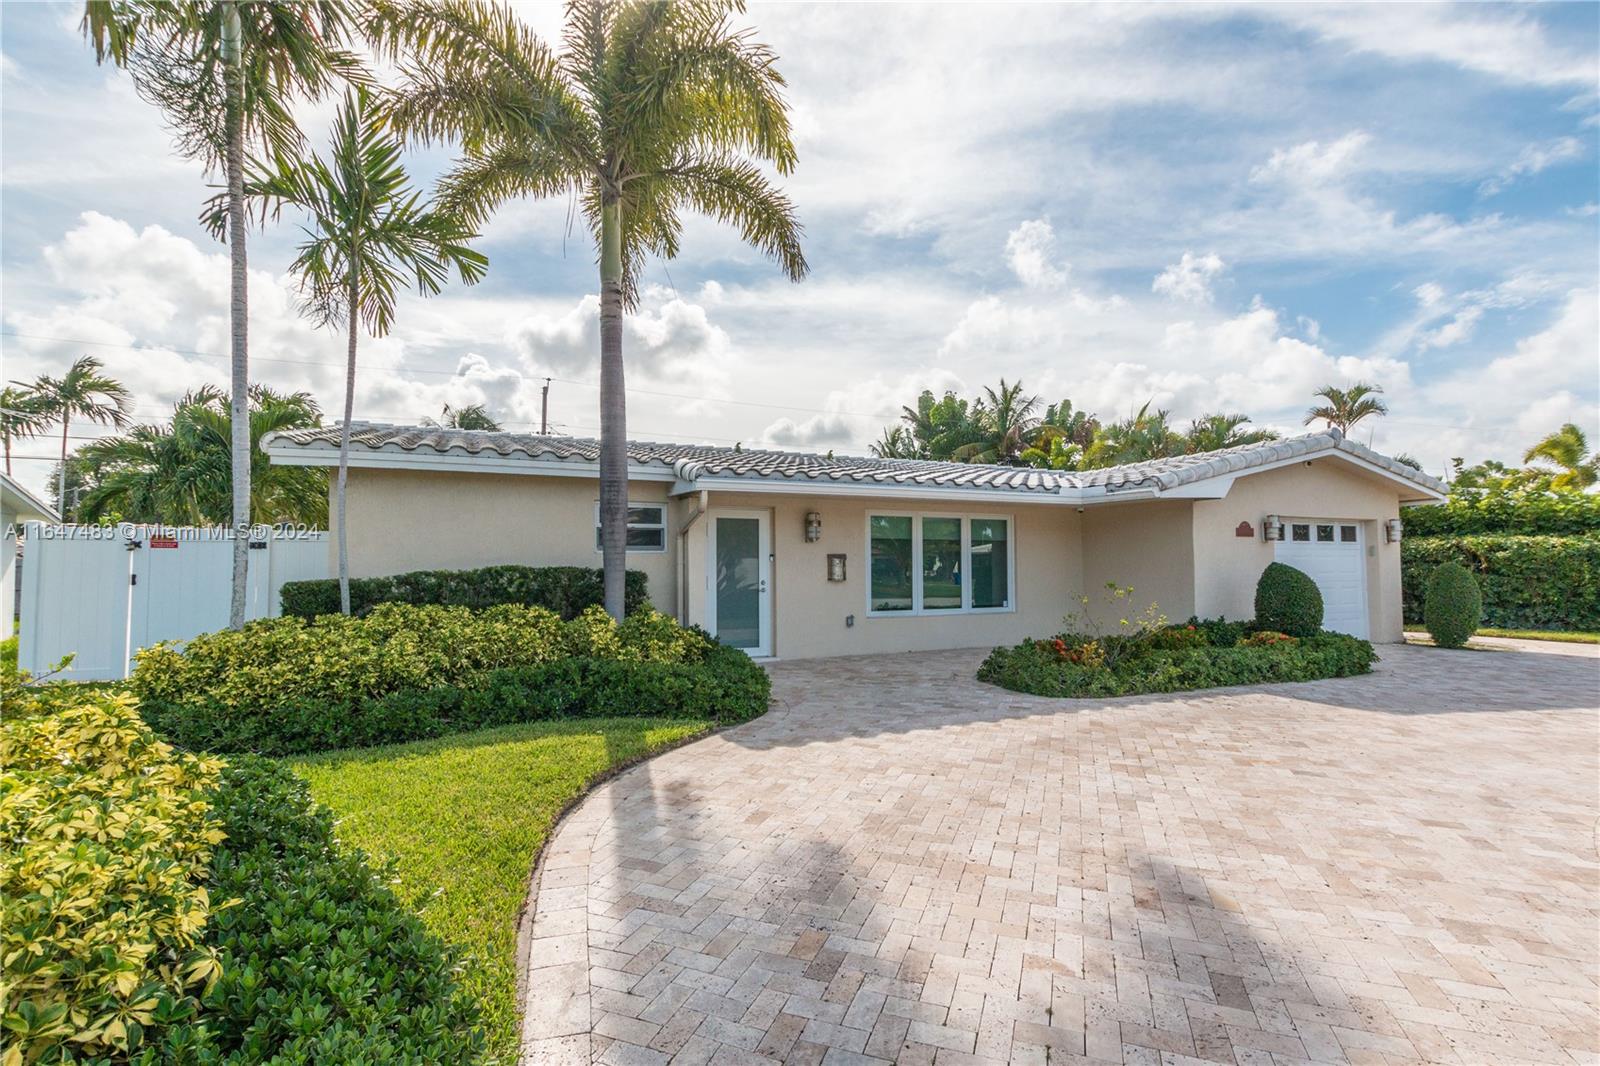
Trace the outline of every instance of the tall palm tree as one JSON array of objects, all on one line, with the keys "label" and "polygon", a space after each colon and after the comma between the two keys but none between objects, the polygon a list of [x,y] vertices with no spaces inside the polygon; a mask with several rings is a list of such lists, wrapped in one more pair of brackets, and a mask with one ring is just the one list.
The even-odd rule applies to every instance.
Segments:
[{"label": "tall palm tree", "polygon": [[40,398],[34,390],[25,386],[8,386],[0,390],[0,439],[3,443],[5,474],[12,474],[11,453],[13,441],[30,439],[38,435],[45,427],[45,417],[40,408]]},{"label": "tall palm tree", "polygon": [[1535,444],[1524,456],[1525,464],[1543,460],[1562,469],[1551,479],[1551,488],[1560,491],[1582,491],[1600,482],[1600,455],[1591,454],[1585,433],[1577,424],[1567,423]]},{"label": "tall palm tree", "polygon": [[915,438],[907,426],[891,426],[884,428],[879,440],[869,445],[869,451],[875,457],[889,459],[913,459],[920,458]]},{"label": "tall palm tree", "polygon": [[740,0],[624,2],[569,0],[560,52],[536,37],[505,5],[466,0],[379,0],[370,30],[399,66],[404,80],[392,108],[401,129],[423,140],[460,139],[465,157],[441,182],[445,201],[479,223],[508,198],[573,195],[581,199],[599,259],[601,392],[600,505],[606,611],[623,617],[626,550],[627,437],[622,337],[624,313],[635,305],[646,255],[672,258],[680,248],[680,209],[689,208],[738,227],[744,240],[777,261],[793,281],[808,273],[793,205],[762,173],[760,161],[787,175],[796,161],[775,53],[730,22]]},{"label": "tall palm tree", "polygon": [[1357,383],[1347,390],[1328,384],[1314,394],[1326,401],[1309,409],[1303,422],[1308,425],[1319,419],[1327,422],[1330,428],[1337,429],[1346,437],[1354,425],[1367,417],[1380,416],[1388,412],[1384,402],[1376,397],[1383,392],[1381,386],[1364,383]]},{"label": "tall palm tree", "polygon": [[131,392],[119,382],[103,373],[103,364],[96,358],[85,355],[76,360],[61,377],[40,376],[33,386],[38,408],[48,422],[60,421],[61,427],[61,464],[58,476],[58,501],[64,514],[67,507],[66,484],[69,430],[74,417],[120,429],[128,424],[132,406]]},{"label": "tall palm tree", "polygon": [[1210,414],[1194,420],[1185,435],[1187,451],[1194,453],[1212,451],[1265,442],[1278,439],[1279,435],[1273,430],[1244,428],[1251,420],[1246,414]]},{"label": "tall palm tree", "polygon": [[1102,426],[1084,455],[1082,468],[1091,469],[1185,454],[1186,446],[1183,436],[1170,427],[1168,410],[1159,409],[1152,412],[1148,401],[1132,418]]},{"label": "tall palm tree", "polygon": [[244,189],[249,197],[259,197],[276,215],[287,205],[307,215],[306,236],[290,269],[301,278],[305,311],[320,325],[342,322],[347,330],[346,380],[335,491],[337,554],[341,613],[350,613],[346,493],[359,337],[362,324],[372,336],[385,336],[392,328],[398,291],[410,279],[423,296],[439,292],[453,269],[464,283],[473,284],[483,276],[488,260],[466,243],[477,235],[454,215],[436,210],[409,186],[398,139],[385,125],[370,94],[359,88],[347,93],[335,123],[329,160],[314,153],[305,161],[278,155],[270,168],[254,170]]},{"label": "tall palm tree", "polygon": [[502,429],[501,425],[492,418],[483,404],[471,404],[456,408],[447,403],[443,407],[440,419],[424,418],[422,424],[447,429],[490,431],[498,432]]},{"label": "tall palm tree", "polygon": [[[246,218],[244,179],[247,152],[260,148],[286,153],[298,149],[301,139],[289,109],[296,98],[322,96],[339,77],[361,80],[366,76],[356,55],[341,47],[358,21],[358,7],[340,0],[193,0],[87,0],[82,28],[100,61],[130,70],[140,95],[158,106],[176,133],[179,153],[226,173],[227,239],[230,252],[231,395],[233,438],[233,527],[247,526],[251,495],[248,425],[248,368]],[[248,537],[235,536],[229,625],[241,628],[245,616]]]},{"label": "tall palm tree", "polygon": [[[227,522],[232,512],[232,414],[228,396],[218,388],[207,385],[180,398],[167,425],[138,425],[125,434],[92,442],[78,449],[71,457],[83,467],[89,486],[80,502],[79,519],[92,522],[114,516],[127,521],[201,525]],[[308,393],[283,394],[261,385],[252,386],[246,435],[251,444],[251,523],[295,522],[315,526],[326,525],[328,496],[326,475],[321,469],[272,464],[258,443],[267,433],[321,426],[321,411]]]}]

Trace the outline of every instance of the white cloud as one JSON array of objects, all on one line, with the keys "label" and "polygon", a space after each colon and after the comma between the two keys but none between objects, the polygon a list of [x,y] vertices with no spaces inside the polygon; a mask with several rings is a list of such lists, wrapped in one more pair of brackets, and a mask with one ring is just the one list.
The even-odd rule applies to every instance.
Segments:
[{"label": "white cloud", "polygon": [[1584,146],[1578,138],[1567,136],[1550,141],[1527,145],[1513,162],[1506,167],[1495,177],[1487,180],[1480,185],[1479,194],[1485,196],[1494,196],[1521,178],[1539,173],[1551,166],[1577,158],[1583,154]]},{"label": "white cloud", "polygon": [[961,377],[944,368],[924,366],[891,380],[877,375],[828,394],[824,402],[825,411],[800,420],[785,417],[772,421],[761,434],[761,443],[775,447],[791,449],[852,448],[863,453],[867,443],[875,439],[881,428],[899,421],[902,407],[913,403],[924,388],[940,395],[948,391],[965,393],[967,386]]},{"label": "white cloud", "polygon": [[1252,183],[1281,183],[1298,187],[1322,186],[1341,180],[1350,173],[1371,140],[1370,135],[1360,130],[1354,130],[1329,143],[1313,140],[1274,150],[1267,162],[1252,169],[1250,176]]},{"label": "white cloud", "polygon": [[1437,306],[1442,302],[1445,296],[1445,291],[1442,286],[1435,282],[1430,281],[1416,287],[1413,292],[1421,306],[1425,308]]},{"label": "white cloud", "polygon": [[1005,249],[1007,262],[1013,272],[1026,287],[1043,289],[1058,287],[1066,282],[1070,268],[1065,263],[1057,264],[1055,257],[1055,233],[1048,219],[1036,219],[1023,222],[1008,234]]},{"label": "white cloud", "polygon": [[1468,305],[1456,313],[1449,321],[1438,327],[1423,334],[1419,344],[1420,349],[1443,348],[1459,344],[1471,338],[1484,312],[1483,305]]},{"label": "white cloud", "polygon": [[1197,257],[1186,250],[1178,263],[1170,265],[1160,274],[1156,276],[1152,284],[1152,291],[1181,301],[1193,303],[1209,303],[1213,301],[1212,283],[1224,270],[1224,261],[1214,253]]}]

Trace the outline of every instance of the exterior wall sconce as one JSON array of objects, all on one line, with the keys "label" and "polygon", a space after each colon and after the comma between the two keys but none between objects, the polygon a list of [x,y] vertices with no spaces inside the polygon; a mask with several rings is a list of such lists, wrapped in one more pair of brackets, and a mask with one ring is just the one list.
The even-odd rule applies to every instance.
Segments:
[{"label": "exterior wall sconce", "polygon": [[1397,518],[1391,518],[1385,522],[1384,526],[1386,543],[1399,543],[1401,539],[1403,526],[1401,519]]},{"label": "exterior wall sconce", "polygon": [[844,582],[846,578],[846,556],[842,554],[828,554],[827,559],[827,581],[832,582]]},{"label": "exterior wall sconce", "polygon": [[1268,542],[1284,540],[1284,526],[1279,515],[1266,515],[1262,522],[1263,538]]},{"label": "exterior wall sconce", "polygon": [[820,540],[822,527],[820,513],[813,511],[805,513],[804,540],[809,543]]}]

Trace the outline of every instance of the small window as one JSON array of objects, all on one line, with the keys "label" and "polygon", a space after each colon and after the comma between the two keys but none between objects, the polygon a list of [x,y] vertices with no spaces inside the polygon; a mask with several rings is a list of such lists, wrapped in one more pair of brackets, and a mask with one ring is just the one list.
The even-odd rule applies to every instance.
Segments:
[{"label": "small window", "polygon": [[[631,552],[664,552],[666,547],[665,509],[663,504],[628,504],[628,521],[626,535],[627,550]],[[597,502],[596,507],[595,542],[597,552],[602,550],[599,507]]]},{"label": "small window", "polygon": [[913,520],[911,516],[875,516],[870,517],[870,604],[873,611],[909,611],[913,609]]},{"label": "small window", "polygon": [[1294,524],[1292,527],[1292,540],[1299,542],[1310,542],[1310,526],[1307,524]]},{"label": "small window", "polygon": [[974,609],[1009,609],[1010,576],[1008,522],[1003,519],[975,519],[971,520],[970,545],[972,579],[972,593],[971,604]]},{"label": "small window", "polygon": [[922,521],[922,603],[925,610],[961,610],[963,603],[961,583],[962,523],[961,518],[925,517]]},{"label": "small window", "polygon": [[1342,525],[1340,528],[1340,540],[1344,543],[1355,543],[1357,540],[1357,527],[1353,525]]},{"label": "small window", "polygon": [[1317,530],[1317,541],[1320,543],[1331,543],[1335,540],[1334,531],[1334,526],[1330,524],[1324,525],[1319,524],[1316,528]]}]

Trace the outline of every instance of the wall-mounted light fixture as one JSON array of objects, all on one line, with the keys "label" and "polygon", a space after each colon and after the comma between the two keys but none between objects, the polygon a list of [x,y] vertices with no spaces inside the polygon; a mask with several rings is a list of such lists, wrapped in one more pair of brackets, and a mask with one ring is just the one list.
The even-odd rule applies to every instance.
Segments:
[{"label": "wall-mounted light fixture", "polygon": [[832,582],[844,582],[846,578],[846,554],[828,554],[827,559],[827,581]]},{"label": "wall-mounted light fixture", "polygon": [[821,539],[821,516],[819,512],[812,511],[805,514],[804,538],[806,542],[815,542]]},{"label": "wall-mounted light fixture", "polygon": [[1284,540],[1284,527],[1279,515],[1266,515],[1262,522],[1263,537],[1267,542]]},{"label": "wall-mounted light fixture", "polygon": [[1385,522],[1385,541],[1388,543],[1399,543],[1402,535],[1402,521],[1398,518],[1391,518]]}]

